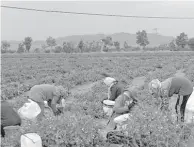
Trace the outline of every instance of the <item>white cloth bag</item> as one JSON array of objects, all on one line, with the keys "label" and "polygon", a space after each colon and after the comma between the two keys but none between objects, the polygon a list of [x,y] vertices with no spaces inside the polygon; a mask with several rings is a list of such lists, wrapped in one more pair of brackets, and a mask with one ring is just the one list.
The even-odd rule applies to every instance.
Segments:
[{"label": "white cloth bag", "polygon": [[185,110],[185,121],[184,119],[185,123],[194,123],[194,88],[193,86],[193,91],[187,102]]},{"label": "white cloth bag", "polygon": [[35,102],[29,99],[28,98],[29,102],[30,103],[26,103],[18,110],[18,114],[19,114],[21,118],[26,119],[31,119],[29,120],[35,119],[37,115],[41,112],[41,110],[38,104]]},{"label": "white cloth bag", "polygon": [[114,117],[114,122],[118,124],[122,124],[121,125],[130,118],[130,114],[126,113],[128,114],[124,114],[119,116],[115,118]]},{"label": "white cloth bag", "polygon": [[41,138],[38,134],[34,133],[30,133],[22,135],[20,140],[21,142],[21,147],[42,147],[42,142]]},{"label": "white cloth bag", "polygon": [[129,120],[130,116],[130,114],[128,113],[126,114],[124,114],[119,116],[115,118],[114,117],[114,122],[115,122],[117,126],[117,130],[120,131],[121,130],[125,130],[127,126],[127,125],[126,121]]}]

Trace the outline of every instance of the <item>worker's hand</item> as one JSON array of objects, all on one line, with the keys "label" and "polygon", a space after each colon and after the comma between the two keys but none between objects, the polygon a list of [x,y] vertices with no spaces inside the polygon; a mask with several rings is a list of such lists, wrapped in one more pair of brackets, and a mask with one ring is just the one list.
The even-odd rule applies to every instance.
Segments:
[{"label": "worker's hand", "polygon": [[137,100],[133,100],[129,103],[128,107],[129,111],[136,103],[137,105]]},{"label": "worker's hand", "polygon": [[57,109],[54,113],[55,116],[60,115],[62,113],[61,110]]}]

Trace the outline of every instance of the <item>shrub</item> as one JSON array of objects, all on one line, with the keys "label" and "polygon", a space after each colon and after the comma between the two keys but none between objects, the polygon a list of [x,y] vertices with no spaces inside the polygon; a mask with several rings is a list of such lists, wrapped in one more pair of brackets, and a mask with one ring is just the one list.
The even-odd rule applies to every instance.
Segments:
[{"label": "shrub", "polygon": [[59,53],[63,52],[63,48],[60,46],[56,46],[54,50],[52,51],[55,53]]},{"label": "shrub", "polygon": [[189,39],[188,44],[190,48],[194,51],[194,38],[190,38],[192,39]]},{"label": "shrub", "polygon": [[45,53],[50,53],[50,50],[45,50]]},{"label": "shrub", "polygon": [[41,49],[39,48],[37,48],[33,51],[36,53],[40,53],[41,51]]}]

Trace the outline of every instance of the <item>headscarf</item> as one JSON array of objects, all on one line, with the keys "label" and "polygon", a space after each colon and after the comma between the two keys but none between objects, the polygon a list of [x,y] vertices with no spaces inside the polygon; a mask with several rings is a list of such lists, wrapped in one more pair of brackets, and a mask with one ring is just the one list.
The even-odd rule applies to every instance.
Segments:
[{"label": "headscarf", "polygon": [[111,96],[111,88],[115,83],[117,80],[113,78],[109,77],[107,77],[104,79],[104,83],[109,87],[108,90],[108,100]]},{"label": "headscarf", "polygon": [[148,85],[149,91],[152,95],[152,93],[159,94],[159,92],[161,88],[161,82],[157,79],[153,79]]},{"label": "headscarf", "polygon": [[104,83],[108,86],[110,87],[112,83],[116,82],[116,79],[110,77],[106,77],[104,80]]}]

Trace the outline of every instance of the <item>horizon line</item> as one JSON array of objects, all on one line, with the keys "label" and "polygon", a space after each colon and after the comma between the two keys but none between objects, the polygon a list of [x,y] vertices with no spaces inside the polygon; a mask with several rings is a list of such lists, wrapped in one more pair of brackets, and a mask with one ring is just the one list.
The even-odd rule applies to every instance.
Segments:
[{"label": "horizon line", "polygon": [[[76,36],[80,36],[93,35],[100,35],[111,36],[111,35],[124,33],[127,34],[136,35],[136,33],[121,32],[117,32],[113,33],[109,34],[111,33],[95,33],[81,34],[69,35],[65,36],[53,37],[55,39],[66,37]],[[152,34],[160,36],[169,37],[177,38],[174,36],[166,35],[159,33],[146,33],[148,34]],[[11,40],[5,39],[1,39],[1,41],[18,41],[18,42],[22,40],[9,39]],[[45,40],[49,37],[49,36],[44,39],[37,39],[32,42],[37,41],[41,41]],[[25,37],[29,37],[31,36],[27,36]],[[192,38],[194,37],[190,37],[188,38]],[[52,37],[51,34],[50,36]]]}]

